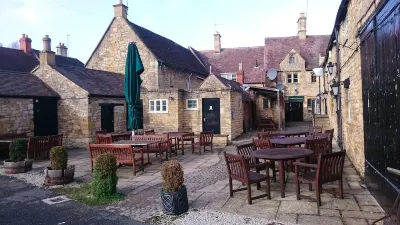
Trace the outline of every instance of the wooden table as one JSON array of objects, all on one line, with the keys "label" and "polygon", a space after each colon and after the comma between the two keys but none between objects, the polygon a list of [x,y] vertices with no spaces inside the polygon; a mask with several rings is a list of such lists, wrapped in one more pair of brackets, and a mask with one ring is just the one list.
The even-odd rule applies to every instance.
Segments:
[{"label": "wooden table", "polygon": [[284,198],[285,196],[284,185],[285,187],[285,181],[284,161],[289,160],[294,160],[302,158],[306,158],[306,161],[308,161],[308,156],[312,155],[313,151],[303,148],[270,148],[268,149],[263,149],[255,151],[252,152],[250,156],[255,158],[271,160],[280,162],[279,163],[279,171],[280,181],[281,197]]},{"label": "wooden table", "polygon": [[151,164],[149,156],[150,154],[149,149],[149,145],[154,144],[160,143],[158,142],[160,141],[155,141],[137,140],[122,140],[114,142],[111,144],[130,145],[132,146],[144,148],[145,146],[145,151],[147,152],[147,156],[148,160],[147,164]]},{"label": "wooden table", "polygon": [[310,134],[309,133],[308,127],[307,129],[292,129],[284,131],[280,131],[279,134],[281,135],[294,136],[298,136]]},{"label": "wooden table", "polygon": [[[167,135],[168,133],[169,137],[175,140],[175,144],[177,145],[179,151],[179,141],[177,140],[181,140],[184,138],[182,136],[191,132],[168,132]],[[184,144],[182,140],[182,150],[184,148]]]},{"label": "wooden table", "polygon": [[271,144],[280,145],[282,145],[286,147],[291,146],[305,144],[306,138],[307,137],[286,137],[284,138],[278,138],[270,139]]}]

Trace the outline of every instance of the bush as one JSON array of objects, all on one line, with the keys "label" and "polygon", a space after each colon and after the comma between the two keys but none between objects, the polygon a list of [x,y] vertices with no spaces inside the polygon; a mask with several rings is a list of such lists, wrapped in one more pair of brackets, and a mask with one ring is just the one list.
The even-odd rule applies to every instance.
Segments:
[{"label": "bush", "polygon": [[24,161],[26,157],[27,151],[27,140],[24,140],[18,139],[12,141],[9,147],[9,155],[10,161],[15,162],[20,161]]},{"label": "bush", "polygon": [[117,188],[118,177],[116,175],[116,169],[117,169],[115,156],[111,153],[104,153],[97,157],[95,162],[93,176],[93,180],[91,185],[92,189],[93,196],[97,198],[108,197],[116,194]]},{"label": "bush", "polygon": [[60,146],[56,146],[51,149],[50,153],[51,169],[56,170],[62,170],[67,169],[68,160],[68,156],[67,152],[64,147]]},{"label": "bush", "polygon": [[163,182],[163,191],[168,192],[174,192],[178,191],[182,188],[184,180],[183,175],[185,174],[184,173],[181,166],[179,162],[175,160],[169,160],[171,161],[164,162],[161,169],[162,176]]}]

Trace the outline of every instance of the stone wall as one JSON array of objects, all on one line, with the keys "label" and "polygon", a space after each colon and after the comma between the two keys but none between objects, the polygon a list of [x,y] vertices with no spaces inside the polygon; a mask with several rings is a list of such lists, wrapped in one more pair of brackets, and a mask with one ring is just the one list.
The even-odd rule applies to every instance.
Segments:
[{"label": "stone wall", "polygon": [[230,140],[231,140],[237,137],[241,134],[243,133],[244,112],[244,105],[242,97],[242,93],[232,91],[230,94],[231,96],[231,102],[230,106],[231,110],[231,135]]},{"label": "stone wall", "polygon": [[124,98],[100,98],[92,97],[89,101],[89,127],[90,141],[95,143],[95,132],[101,130],[101,104],[116,104],[114,107],[114,132],[127,131],[126,112],[126,103]]},{"label": "stone wall", "polygon": [[[180,70],[165,66],[166,65],[160,65],[159,68],[158,77],[159,89],[169,88],[188,89],[195,89],[199,88],[203,81],[203,79],[198,78],[198,74],[196,74],[188,72],[184,72]],[[190,87],[187,86],[188,81],[190,76]]]},{"label": "stone wall", "polygon": [[27,133],[28,136],[34,136],[34,122],[33,101],[32,99],[12,98],[0,98],[0,135],[4,134],[13,133]]},{"label": "stone wall", "polygon": [[61,96],[58,102],[58,133],[64,135],[64,145],[67,147],[71,147],[86,148],[90,140],[89,135],[88,122],[88,105],[89,101],[87,92],[49,66],[47,65],[42,65],[32,73],[39,78]]},{"label": "stone wall", "polygon": [[126,20],[127,19],[116,17],[107,32],[105,33],[104,38],[100,41],[99,46],[95,49],[93,54],[87,63],[87,68],[109,71],[124,74],[125,70],[126,57],[128,44],[131,42],[136,42],[145,70],[141,76],[143,80],[142,86],[148,89],[154,89],[158,88],[158,81],[157,77],[158,71],[158,61],[134,32]]}]

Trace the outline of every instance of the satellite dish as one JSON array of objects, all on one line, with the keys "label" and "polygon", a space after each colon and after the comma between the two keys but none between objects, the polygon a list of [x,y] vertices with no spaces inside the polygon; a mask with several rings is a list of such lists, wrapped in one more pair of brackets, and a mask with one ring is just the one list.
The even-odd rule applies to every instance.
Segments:
[{"label": "satellite dish", "polygon": [[323,73],[323,68],[319,68],[321,67],[317,68],[314,68],[313,71],[316,77],[317,76],[323,76],[324,72]]},{"label": "satellite dish", "polygon": [[286,87],[285,86],[284,84],[277,84],[276,87],[277,89],[282,90]]},{"label": "satellite dish", "polygon": [[247,92],[250,88],[250,86],[246,85],[244,85],[242,86],[243,90]]},{"label": "satellite dish", "polygon": [[277,75],[277,70],[273,68],[272,68],[268,70],[267,75],[267,76],[269,80],[273,80],[276,79]]}]

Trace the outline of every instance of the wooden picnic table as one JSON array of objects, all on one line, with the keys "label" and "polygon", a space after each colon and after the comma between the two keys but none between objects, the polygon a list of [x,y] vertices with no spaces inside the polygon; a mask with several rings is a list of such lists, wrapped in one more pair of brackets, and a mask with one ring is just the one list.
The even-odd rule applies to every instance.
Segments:
[{"label": "wooden picnic table", "polygon": [[279,133],[280,135],[293,136],[298,136],[305,135],[309,134],[309,132],[308,128],[299,128],[295,129],[292,129],[284,131],[280,131]]},{"label": "wooden picnic table", "polygon": [[312,155],[313,151],[303,148],[271,148],[267,149],[263,149],[255,151],[252,152],[250,156],[255,158],[262,159],[277,161],[279,162],[279,171],[280,181],[281,197],[284,198],[285,196],[285,180],[284,161],[290,160],[294,160],[302,158],[305,158],[306,162],[308,161],[308,156]]},{"label": "wooden picnic table", "polygon": [[136,147],[140,147],[146,151],[148,160],[147,164],[151,164],[149,155],[150,155],[149,149],[149,145],[154,144],[160,143],[158,142],[160,141],[155,141],[137,140],[118,140],[120,141],[113,142],[113,144],[128,145],[130,145]]},{"label": "wooden picnic table", "polygon": [[287,147],[297,145],[305,144],[306,140],[306,137],[285,137],[283,138],[276,138],[270,139],[271,144],[277,145],[281,145]]}]

